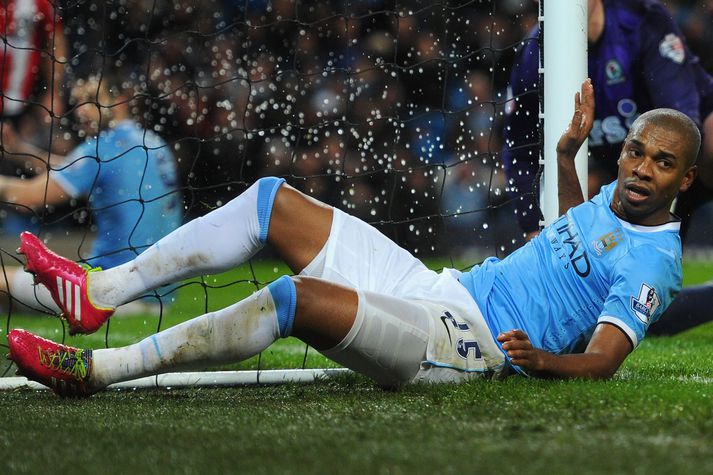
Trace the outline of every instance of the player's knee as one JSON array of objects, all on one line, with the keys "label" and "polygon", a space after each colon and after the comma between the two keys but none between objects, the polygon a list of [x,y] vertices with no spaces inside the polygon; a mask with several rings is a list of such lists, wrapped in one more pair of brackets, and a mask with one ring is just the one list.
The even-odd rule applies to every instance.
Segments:
[{"label": "player's knee", "polygon": [[275,177],[263,177],[256,181],[254,185],[258,188],[257,199],[257,203],[258,221],[260,230],[259,237],[260,241],[264,243],[267,241],[268,233],[269,228],[276,196],[279,189],[285,181],[284,179]]},{"label": "player's knee", "polygon": [[311,327],[316,320],[315,315],[322,317],[330,312],[327,308],[332,284],[317,278],[302,276],[283,276],[267,285],[275,306],[280,334],[284,338],[292,335],[296,315],[299,314],[303,326]]},{"label": "player's knee", "polygon": [[325,282],[320,279],[306,276],[297,275],[291,277],[295,287],[298,304],[297,307],[297,311],[303,314],[312,312],[313,302],[319,300],[319,296],[320,283]]},{"label": "player's knee", "polygon": [[293,335],[319,347],[331,347],[343,338],[352,326],[357,311],[359,299],[355,290],[317,278],[297,275],[290,277],[284,275],[267,286],[274,303],[281,337],[285,338]]},{"label": "player's knee", "polygon": [[296,312],[297,292],[295,283],[291,277],[287,276],[283,276],[266,286],[273,300],[279,328],[280,336],[284,338],[291,336]]},{"label": "player's knee", "polygon": [[290,277],[294,283],[298,297],[305,303],[317,299],[321,290],[327,282],[322,279],[314,277],[299,275]]},{"label": "player's knee", "polygon": [[357,314],[359,298],[357,293],[354,289],[330,282],[316,277],[296,276],[292,277],[296,290],[296,316],[294,330],[294,335],[317,349],[323,349],[332,348],[345,338],[353,325]]}]

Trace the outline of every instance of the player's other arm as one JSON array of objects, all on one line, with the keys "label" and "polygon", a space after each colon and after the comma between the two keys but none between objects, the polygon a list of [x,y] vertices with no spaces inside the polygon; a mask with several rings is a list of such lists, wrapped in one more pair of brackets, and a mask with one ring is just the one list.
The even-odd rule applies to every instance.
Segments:
[{"label": "player's other arm", "polygon": [[20,139],[12,127],[6,124],[2,129],[2,146],[6,153],[13,158],[32,159],[30,168],[37,174],[33,177],[27,179],[8,176],[0,176],[0,201],[17,205],[19,210],[28,211],[35,210],[45,205],[56,205],[68,201],[69,196],[61,186],[49,175],[46,160],[53,164],[64,161],[64,157],[44,151]]},{"label": "player's other arm", "polygon": [[575,156],[588,136],[592,128],[594,117],[595,104],[593,87],[589,78],[582,83],[580,92],[576,93],[574,102],[575,110],[571,122],[557,143],[558,189],[559,215],[565,214],[567,210],[584,202],[584,197],[579,182],[575,166]]},{"label": "player's other arm", "polygon": [[622,330],[611,324],[602,323],[597,326],[591,339],[584,353],[577,354],[557,355],[533,347],[527,335],[521,330],[513,330],[502,333],[497,337],[512,363],[529,371],[531,375],[539,377],[606,379],[613,376],[627,356],[633,349],[632,343]]},{"label": "player's other arm", "polygon": [[9,158],[17,162],[25,162],[23,165],[26,170],[37,175],[41,175],[47,172],[48,166],[56,166],[64,162],[65,157],[42,149],[32,144],[21,139],[13,126],[8,123],[4,123],[2,127],[2,137],[0,144],[5,153],[6,158]]},{"label": "player's other arm", "polygon": [[19,210],[26,211],[36,210],[46,205],[57,205],[65,202],[69,200],[69,196],[65,191],[51,176],[43,175],[39,175],[32,178],[27,179],[5,176],[0,176],[0,201],[6,203],[17,205]]}]

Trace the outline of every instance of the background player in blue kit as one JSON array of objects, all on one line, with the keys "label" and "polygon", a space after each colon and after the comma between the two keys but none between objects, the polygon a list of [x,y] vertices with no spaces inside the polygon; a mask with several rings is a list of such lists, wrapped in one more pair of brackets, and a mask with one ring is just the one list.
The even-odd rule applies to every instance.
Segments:
[{"label": "background player in blue kit", "polygon": [[[595,88],[596,106],[593,129],[589,136],[590,158],[590,192],[596,193],[603,182],[607,183],[615,176],[620,147],[632,123],[641,113],[656,107],[669,107],[685,113],[702,128],[704,141],[699,162],[698,178],[688,192],[681,194],[677,202],[676,213],[683,218],[683,235],[693,209],[711,199],[713,187],[713,78],[703,70],[697,57],[690,52],[679,30],[665,6],[655,0],[589,0],[588,25],[589,52],[588,67]],[[539,211],[532,191],[538,166],[538,146],[523,147],[523,143],[537,143],[538,77],[539,54],[536,29],[524,43],[516,58],[511,76],[509,93],[517,99],[508,109],[504,133],[506,144],[503,150],[503,159],[508,178],[514,183],[517,194],[522,196],[517,203],[519,223],[530,238],[539,232]],[[713,319],[707,307],[713,299],[713,282],[705,285],[685,289],[660,322],[652,327],[650,334],[674,334]]]},{"label": "background player in blue kit", "polygon": [[[86,260],[89,265],[107,269],[128,261],[180,225],[182,220],[182,201],[177,188],[177,172],[175,160],[169,147],[159,136],[144,129],[130,117],[129,98],[120,94],[120,84],[111,84],[107,76],[101,79],[92,77],[78,82],[71,92],[75,107],[74,112],[86,140],[65,157],[52,156],[49,172],[43,166],[36,177],[29,179],[0,177],[0,200],[17,205],[17,209],[29,211],[66,202],[73,198],[87,200],[97,233]],[[0,287],[18,301],[33,308],[59,310],[43,287],[33,288],[32,276],[16,268],[6,268],[7,280],[0,283]],[[33,155],[37,164],[47,154],[26,143],[20,141],[6,131],[3,142],[6,152]],[[151,306],[133,305],[127,309],[133,311],[145,311]]]},{"label": "background player in blue kit", "polygon": [[[110,316],[113,308],[153,288],[197,274],[221,272],[246,261],[268,242],[297,275],[281,277],[253,295],[229,307],[192,319],[125,348],[85,350],[60,345],[20,329],[8,332],[10,356],[23,374],[64,394],[88,395],[112,383],[152,374],[245,359],[261,351],[281,337],[296,336],[336,362],[367,375],[382,385],[397,386],[414,382],[460,381],[481,376],[502,376],[513,370],[539,376],[603,378],[611,376],[673,299],[681,285],[681,252],[678,220],[667,211],[677,194],[690,186],[696,175],[695,163],[701,136],[694,122],[676,110],[664,109],[643,114],[632,126],[620,157],[619,180],[605,187],[597,197],[574,208],[521,249],[501,261],[492,258],[464,274],[449,268],[438,274],[364,222],[317,201],[284,184],[281,178],[263,178],[228,204],[177,229],[131,261],[106,271],[89,272],[47,250],[35,236],[23,232],[21,250],[38,282],[53,290],[57,281],[68,282],[77,289],[76,300],[66,306],[60,291],[52,294],[76,331],[91,331]],[[564,172],[591,129],[594,102],[591,82],[582,85],[583,102],[576,95],[573,120],[557,147]]]}]

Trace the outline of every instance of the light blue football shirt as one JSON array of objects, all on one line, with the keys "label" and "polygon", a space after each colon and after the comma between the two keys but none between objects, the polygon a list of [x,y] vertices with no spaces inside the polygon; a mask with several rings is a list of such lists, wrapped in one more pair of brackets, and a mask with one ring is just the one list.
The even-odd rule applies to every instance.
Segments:
[{"label": "light blue football shirt", "polygon": [[610,323],[622,330],[635,348],[643,338],[649,325],[657,320],[680,290],[682,281],[679,221],[657,226],[634,225],[617,217],[609,207],[616,182],[601,188],[601,192],[591,200],[571,209],[530,242],[503,260],[491,258],[460,276],[460,280],[477,302],[493,335],[514,329],[524,330],[535,347],[557,354],[565,354],[583,351],[598,323]]},{"label": "light blue football shirt", "polygon": [[130,260],[147,247],[178,227],[182,220],[182,201],[177,190],[177,176],[176,163],[170,148],[159,136],[142,128],[135,121],[125,120],[99,134],[98,138],[90,138],[67,155],[63,164],[50,175],[72,198],[87,198],[97,230],[88,264],[109,269]]}]

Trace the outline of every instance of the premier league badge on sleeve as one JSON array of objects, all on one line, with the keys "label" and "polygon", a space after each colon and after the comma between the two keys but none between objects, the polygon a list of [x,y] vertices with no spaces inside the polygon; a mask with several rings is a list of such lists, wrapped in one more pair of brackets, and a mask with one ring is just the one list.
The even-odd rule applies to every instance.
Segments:
[{"label": "premier league badge on sleeve", "polygon": [[659,298],[654,288],[643,282],[638,297],[631,297],[631,308],[637,318],[645,324],[649,323],[652,316],[660,304]]},{"label": "premier league badge on sleeve", "polygon": [[685,48],[683,42],[680,37],[673,33],[669,33],[664,37],[659,46],[659,51],[661,56],[669,59],[678,64],[682,64],[685,59]]}]

